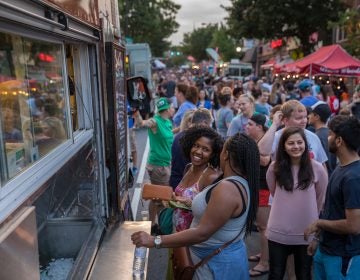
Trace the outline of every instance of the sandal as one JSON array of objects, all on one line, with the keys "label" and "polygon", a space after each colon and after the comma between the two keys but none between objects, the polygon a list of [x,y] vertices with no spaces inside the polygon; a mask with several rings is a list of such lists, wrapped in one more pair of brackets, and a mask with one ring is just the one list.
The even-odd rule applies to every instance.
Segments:
[{"label": "sandal", "polygon": [[249,273],[250,277],[257,277],[265,275],[269,273],[269,270],[263,271],[253,268],[249,270]]},{"label": "sandal", "polygon": [[260,260],[260,255],[258,254],[256,255],[250,256],[248,259],[248,261],[253,262],[259,262]]}]

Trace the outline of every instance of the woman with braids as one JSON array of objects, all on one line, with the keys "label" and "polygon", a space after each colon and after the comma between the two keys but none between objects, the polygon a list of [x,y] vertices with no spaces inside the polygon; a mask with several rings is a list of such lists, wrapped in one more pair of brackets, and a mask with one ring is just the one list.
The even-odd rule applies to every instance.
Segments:
[{"label": "woman with braids", "polygon": [[220,279],[243,280],[249,279],[248,265],[246,248],[243,239],[251,230],[256,214],[257,207],[259,178],[259,152],[255,141],[243,134],[237,134],[227,140],[220,155],[220,166],[223,172],[223,179],[203,189],[193,200],[192,209],[194,217],[190,229],[169,235],[159,236],[154,237],[144,232],[137,232],[132,235],[132,242],[137,246],[161,248],[162,247],[171,248],[183,246],[189,246],[194,264],[209,255],[229,241],[233,241],[218,254],[214,256],[204,265],[197,269],[193,279]]},{"label": "woman with braids", "polygon": [[[202,188],[212,183],[221,175],[221,171],[218,169],[219,165],[219,157],[223,143],[222,139],[218,133],[210,127],[197,125],[188,129],[180,140],[180,145],[182,146],[183,154],[190,163],[186,166],[183,178],[175,189],[174,196],[175,194],[174,200],[182,203],[191,208],[193,198],[202,190]],[[191,211],[180,208],[175,208],[173,216],[173,224],[177,232],[184,230],[189,228],[193,218]]]},{"label": "woman with braids", "polygon": [[307,247],[309,242],[304,240],[304,231],[308,225],[317,220],[320,212],[323,206],[328,178],[325,168],[317,161],[310,159],[309,149],[303,128],[291,127],[284,129],[280,139],[275,162],[271,163],[267,172],[267,181],[270,192],[273,196],[273,200],[269,217],[266,234],[268,239],[270,272],[269,271],[269,280],[279,279],[283,279],[286,267],[287,259],[289,255],[294,255],[296,280],[306,280],[311,279],[311,258],[307,253]]}]

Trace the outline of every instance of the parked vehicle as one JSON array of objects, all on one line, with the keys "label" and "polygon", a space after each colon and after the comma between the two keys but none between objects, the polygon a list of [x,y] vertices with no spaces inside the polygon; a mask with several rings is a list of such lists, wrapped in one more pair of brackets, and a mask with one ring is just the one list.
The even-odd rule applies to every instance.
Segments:
[{"label": "parked vehicle", "polygon": [[147,79],[148,83],[148,87],[150,91],[154,91],[154,86],[152,83],[152,71],[151,73],[152,66],[151,61],[152,57],[150,48],[147,43],[139,43],[135,44],[126,44],[125,49],[126,47],[126,53],[128,58],[129,72],[129,76],[141,76],[146,79]]},{"label": "parked vehicle", "polygon": [[231,60],[224,69],[224,74],[230,78],[239,80],[244,81],[245,78],[253,73],[253,68],[251,64],[252,63],[248,63],[242,62],[238,59],[231,59]]}]

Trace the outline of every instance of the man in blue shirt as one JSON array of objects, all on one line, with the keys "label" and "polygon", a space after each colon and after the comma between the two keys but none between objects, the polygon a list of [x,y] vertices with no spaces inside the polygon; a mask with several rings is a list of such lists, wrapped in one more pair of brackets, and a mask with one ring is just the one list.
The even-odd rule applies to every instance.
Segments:
[{"label": "man in blue shirt", "polygon": [[[305,240],[314,238],[308,248],[308,253],[314,256],[314,273],[315,279],[327,279],[331,280],[352,279],[359,279],[360,271],[360,158],[358,154],[360,146],[360,122],[354,117],[340,115],[333,118],[329,124],[329,148],[330,152],[335,153],[339,161],[339,165],[335,169],[330,178],[326,195],[324,208],[320,215],[320,219],[308,226],[304,233]],[[315,233],[315,237],[311,236]]]},{"label": "man in blue shirt", "polygon": [[314,105],[318,100],[316,97],[312,96],[312,83],[310,80],[306,79],[299,83],[298,87],[300,91],[300,95],[301,97],[300,102],[306,107],[310,107]]}]

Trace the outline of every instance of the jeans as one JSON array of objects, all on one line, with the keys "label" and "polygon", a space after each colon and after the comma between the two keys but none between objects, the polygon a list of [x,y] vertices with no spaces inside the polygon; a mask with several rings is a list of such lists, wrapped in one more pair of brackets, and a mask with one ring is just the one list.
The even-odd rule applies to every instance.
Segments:
[{"label": "jeans", "polygon": [[269,251],[269,263],[270,267],[269,276],[268,280],[282,280],[284,276],[286,268],[287,259],[289,255],[294,254],[296,280],[311,280],[311,267],[312,259],[307,253],[307,245],[287,245],[268,240]]},{"label": "jeans", "polygon": [[[314,259],[314,276],[315,280],[356,280],[360,279],[360,255],[354,256],[347,261],[343,261],[343,258],[340,256],[336,256],[328,255],[322,252],[318,248],[315,254]],[[343,269],[344,273],[341,273]]]}]

